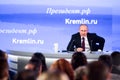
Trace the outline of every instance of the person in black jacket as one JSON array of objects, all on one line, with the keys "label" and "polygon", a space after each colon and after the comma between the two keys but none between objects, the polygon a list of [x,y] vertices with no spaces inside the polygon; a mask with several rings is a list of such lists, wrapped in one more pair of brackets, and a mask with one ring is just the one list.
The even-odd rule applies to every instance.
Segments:
[{"label": "person in black jacket", "polygon": [[[103,50],[104,45],[105,41],[105,39],[104,38],[99,36],[95,33],[88,33],[88,26],[84,24],[81,24],[79,30],[79,32],[75,34],[73,34],[71,39],[67,47],[67,51],[75,51],[79,52],[86,51],[94,51]],[[83,42],[84,40],[84,44]]]}]

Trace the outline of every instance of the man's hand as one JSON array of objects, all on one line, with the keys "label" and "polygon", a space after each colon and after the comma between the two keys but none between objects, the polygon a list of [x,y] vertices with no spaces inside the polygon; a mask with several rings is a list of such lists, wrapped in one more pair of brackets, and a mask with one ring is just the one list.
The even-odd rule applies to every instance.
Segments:
[{"label": "man's hand", "polygon": [[77,48],[77,50],[76,48],[77,52],[82,52],[83,50],[83,48]]}]

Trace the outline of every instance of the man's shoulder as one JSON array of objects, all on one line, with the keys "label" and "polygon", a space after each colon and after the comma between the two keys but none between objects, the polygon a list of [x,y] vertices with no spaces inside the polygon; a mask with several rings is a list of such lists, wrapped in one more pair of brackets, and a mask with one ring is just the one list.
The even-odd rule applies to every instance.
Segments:
[{"label": "man's shoulder", "polygon": [[79,32],[72,35],[73,36],[80,36],[80,33]]},{"label": "man's shoulder", "polygon": [[96,36],[96,33],[89,33],[86,35],[95,36]]},{"label": "man's shoulder", "polygon": [[103,37],[99,36],[95,33],[88,33],[88,37],[92,37],[98,39],[104,40],[105,42],[105,39]]}]

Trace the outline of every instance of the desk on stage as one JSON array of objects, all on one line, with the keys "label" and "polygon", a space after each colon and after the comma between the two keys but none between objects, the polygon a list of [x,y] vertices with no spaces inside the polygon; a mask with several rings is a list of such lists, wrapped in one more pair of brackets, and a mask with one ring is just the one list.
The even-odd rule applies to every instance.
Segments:
[{"label": "desk on stage", "polygon": [[[25,65],[29,60],[33,54],[35,52],[31,52],[17,51],[9,50],[7,52],[8,54],[8,58],[10,70],[17,72],[17,71],[21,71],[24,67]],[[66,52],[62,53],[58,52],[60,53],[43,53],[46,59],[47,67],[48,67],[56,60],[60,58],[64,58],[70,62],[71,60],[72,54],[75,52],[68,52],[70,53]],[[84,52],[87,58],[88,63],[89,62],[92,61],[96,61],[100,55],[106,54],[110,54],[112,52],[91,52],[93,53],[88,52]]]}]

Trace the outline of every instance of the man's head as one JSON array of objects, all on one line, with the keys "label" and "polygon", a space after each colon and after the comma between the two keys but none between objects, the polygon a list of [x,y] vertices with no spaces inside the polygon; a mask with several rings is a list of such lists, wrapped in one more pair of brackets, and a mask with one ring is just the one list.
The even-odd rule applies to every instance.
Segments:
[{"label": "man's head", "polygon": [[99,56],[98,60],[102,62],[102,63],[106,65],[106,66],[109,70],[111,73],[112,65],[112,59],[110,55],[103,55]]},{"label": "man's head", "polygon": [[108,70],[105,64],[100,61],[96,61],[92,62],[87,65],[88,73],[88,79],[91,80],[107,80],[108,78],[109,71]]},{"label": "man's head", "polygon": [[71,64],[74,70],[80,66],[84,66],[87,65],[87,59],[84,53],[80,52],[76,52],[72,55]]},{"label": "man's head", "polygon": [[88,29],[87,25],[83,24],[81,24],[79,30],[81,36],[87,36],[88,30]]},{"label": "man's head", "polygon": [[120,64],[120,52],[116,51],[115,51],[113,52],[112,52],[111,56],[113,61],[113,65],[119,66]]}]

